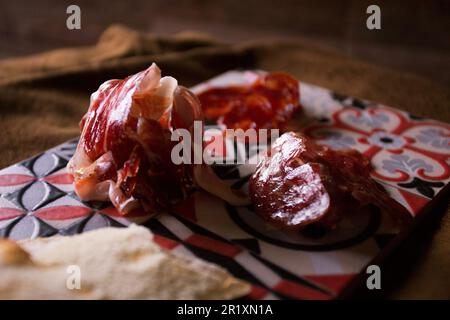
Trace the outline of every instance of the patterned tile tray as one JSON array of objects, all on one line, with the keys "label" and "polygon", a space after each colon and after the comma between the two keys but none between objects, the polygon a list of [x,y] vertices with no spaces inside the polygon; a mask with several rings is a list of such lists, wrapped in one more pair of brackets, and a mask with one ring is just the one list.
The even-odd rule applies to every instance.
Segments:
[{"label": "patterned tile tray", "polygon": [[[298,234],[288,236],[264,223],[247,208],[230,206],[204,192],[197,192],[178,206],[173,213],[150,219],[145,214],[124,218],[106,203],[81,202],[73,192],[71,177],[66,173],[65,166],[75,150],[77,138],[0,171],[0,236],[15,239],[33,238],[38,236],[69,235],[107,226],[123,227],[133,223],[143,224],[155,232],[158,243],[173,251],[196,256],[223,266],[235,275],[252,283],[254,288],[248,298],[261,299],[333,299],[342,295],[371,262],[380,258],[402,235],[386,216],[375,213],[362,213],[342,222],[341,228],[326,234]],[[301,100],[304,110],[302,129],[321,142],[336,148],[355,148],[370,158],[374,167],[373,177],[385,187],[392,197],[405,206],[414,217],[426,213],[433,199],[442,194],[450,179],[450,125],[431,120],[417,118],[405,112],[372,102],[337,94],[316,86],[301,83]],[[196,93],[210,87],[251,82],[257,73],[253,71],[230,71],[193,88]],[[223,179],[238,187],[244,187],[254,165],[216,166],[216,171]]]}]

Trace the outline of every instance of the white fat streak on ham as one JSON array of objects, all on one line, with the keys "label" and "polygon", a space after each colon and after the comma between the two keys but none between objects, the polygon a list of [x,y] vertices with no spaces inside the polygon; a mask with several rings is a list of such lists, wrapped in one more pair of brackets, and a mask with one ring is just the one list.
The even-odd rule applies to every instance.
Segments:
[{"label": "white fat streak on ham", "polygon": [[208,165],[204,164],[195,165],[194,170],[194,177],[196,182],[201,188],[231,204],[236,206],[240,206],[249,205],[251,202],[248,196],[242,193],[238,190],[234,190],[216,175]]},{"label": "white fat streak on ham", "polygon": [[188,89],[182,86],[178,86],[175,91],[174,96],[173,111],[178,115],[185,125],[186,129],[188,129],[193,135],[193,125],[195,120],[203,120],[202,110],[201,107],[200,102],[195,94]]},{"label": "white fat streak on ham", "polygon": [[[233,205],[239,206],[251,204],[248,196],[238,191],[233,189],[217,176],[209,166],[205,164],[196,164],[194,167],[194,179],[198,186],[210,193],[220,198]],[[174,110],[179,116],[189,131],[193,134],[193,124],[196,119],[202,118],[202,112],[199,100],[191,91],[181,86],[179,86],[175,92],[174,105]]]}]

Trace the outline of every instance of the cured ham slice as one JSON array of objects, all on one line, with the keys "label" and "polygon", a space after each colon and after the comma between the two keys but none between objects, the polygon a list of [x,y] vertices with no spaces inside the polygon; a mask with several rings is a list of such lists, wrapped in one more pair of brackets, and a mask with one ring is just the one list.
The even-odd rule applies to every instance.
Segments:
[{"label": "cured ham slice", "polygon": [[277,72],[260,75],[252,85],[237,86],[233,86],[221,88],[213,88],[200,93],[198,97],[202,105],[206,119],[224,125],[228,128],[233,129],[284,129],[296,110],[300,109],[299,99],[300,97],[298,81],[287,74]]},{"label": "cured ham slice", "polygon": [[[198,185],[208,191],[209,185],[220,185],[219,191],[215,188],[215,194],[232,202],[245,203],[249,200],[234,192],[225,185],[212,173],[210,168],[204,165],[174,164],[171,160],[171,151],[174,144],[171,140],[171,133],[177,129],[186,129],[192,132],[194,121],[203,119],[200,103],[194,94],[187,89],[178,85],[177,80],[172,77],[161,77],[161,70],[154,64],[147,69],[122,80],[111,80],[103,83],[91,97],[89,109],[80,122],[81,136],[75,153],[68,165],[68,171],[73,175],[75,191],[82,200],[111,201],[118,211],[125,214],[139,208],[151,213],[166,211],[173,203],[182,198]],[[195,176],[206,176],[210,179],[200,179],[196,184]]]},{"label": "cured ham slice", "polygon": [[282,228],[293,229],[300,229],[310,224],[315,223],[327,228],[334,228],[343,215],[368,205],[374,205],[392,215],[399,222],[409,221],[411,217],[405,208],[389,197],[385,190],[370,177],[371,168],[370,161],[360,153],[354,150],[342,151],[335,151],[325,146],[319,145],[300,133],[288,132],[277,139],[266,157],[258,164],[257,169],[250,179],[249,189],[256,213],[268,221]]}]

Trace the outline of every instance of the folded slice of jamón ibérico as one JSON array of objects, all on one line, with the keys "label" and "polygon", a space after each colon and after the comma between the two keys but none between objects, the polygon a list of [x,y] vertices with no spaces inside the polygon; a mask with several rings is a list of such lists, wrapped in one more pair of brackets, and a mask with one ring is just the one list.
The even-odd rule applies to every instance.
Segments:
[{"label": "folded slice of jam\u00f3n ib\u00e9rico", "polygon": [[192,131],[196,120],[203,121],[203,114],[197,97],[187,89],[179,85],[174,77],[161,77],[161,70],[154,64],[147,69],[122,80],[110,80],[102,84],[96,92],[92,94],[89,109],[80,122],[81,136],[75,153],[68,165],[68,171],[73,175],[75,191],[81,200],[111,201],[118,211],[125,214],[137,209],[150,213],[157,213],[168,210],[173,203],[187,195],[194,188],[198,186],[221,197],[230,202],[238,204],[249,202],[244,197],[234,192],[213,173],[209,167],[203,164],[196,165],[184,164],[175,165],[171,158],[171,150],[176,142],[170,140],[173,130],[182,129]]}]

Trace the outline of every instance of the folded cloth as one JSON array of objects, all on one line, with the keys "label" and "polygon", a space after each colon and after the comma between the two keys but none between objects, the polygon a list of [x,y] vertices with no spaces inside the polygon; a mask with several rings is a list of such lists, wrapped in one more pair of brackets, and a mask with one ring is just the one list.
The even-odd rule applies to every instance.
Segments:
[{"label": "folded cloth", "polygon": [[[406,110],[418,116],[436,118],[450,123],[450,90],[413,75],[396,72],[378,67],[346,57],[331,49],[317,46],[307,42],[250,42],[238,44],[223,44],[202,34],[185,33],[170,37],[162,37],[140,33],[115,24],[105,31],[96,45],[89,47],[62,49],[26,57],[16,58],[0,61],[0,124],[2,131],[0,142],[0,167],[6,166],[63,142],[79,134],[78,121],[87,109],[90,94],[106,79],[121,78],[148,67],[152,62],[156,62],[166,74],[174,76],[185,86],[190,86],[230,69],[256,68],[271,71],[286,71],[306,82],[326,87],[339,92],[379,102]],[[420,247],[406,248],[395,256],[397,266],[401,262],[401,274],[408,270],[408,275],[381,285],[388,288],[386,296],[400,298],[450,298],[450,216],[446,214],[432,240],[423,241],[427,235],[433,234],[435,226],[425,228],[415,235],[422,240]],[[418,259],[416,252],[422,253]]]}]

